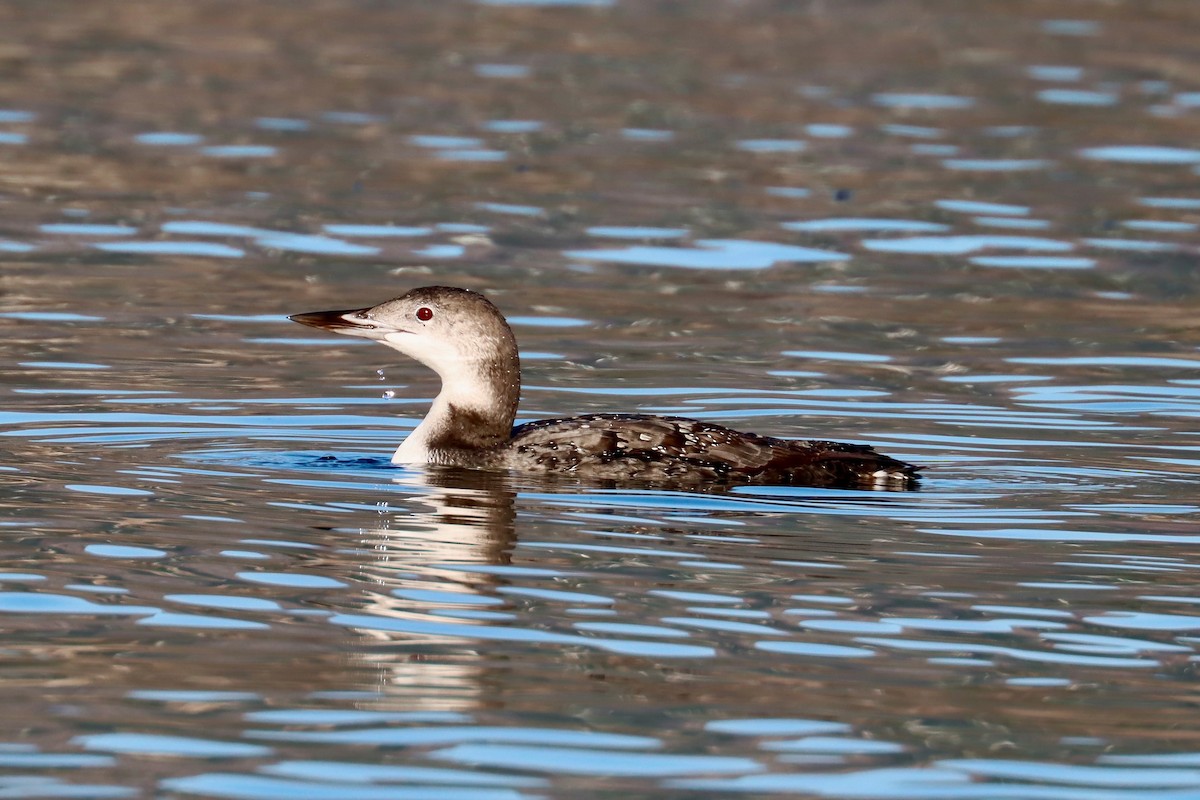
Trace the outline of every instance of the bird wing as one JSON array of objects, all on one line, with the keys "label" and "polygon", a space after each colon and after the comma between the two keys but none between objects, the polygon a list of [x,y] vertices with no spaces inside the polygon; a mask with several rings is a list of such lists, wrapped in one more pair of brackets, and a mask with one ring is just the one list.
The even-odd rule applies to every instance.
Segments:
[{"label": "bird wing", "polygon": [[572,473],[586,463],[589,474],[617,479],[682,480],[691,482],[742,481],[797,483],[817,485],[860,485],[880,471],[907,481],[916,477],[910,466],[875,452],[870,446],[819,441],[793,441],[740,432],[722,426],[686,418],[639,415],[590,415],[581,417],[536,421],[517,427],[509,444],[517,467]]}]

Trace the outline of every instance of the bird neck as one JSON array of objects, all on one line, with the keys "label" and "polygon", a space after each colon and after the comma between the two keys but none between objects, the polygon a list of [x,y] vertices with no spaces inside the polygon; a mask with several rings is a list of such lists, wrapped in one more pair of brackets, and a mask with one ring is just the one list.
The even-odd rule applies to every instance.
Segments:
[{"label": "bird neck", "polygon": [[391,460],[396,463],[453,463],[455,453],[488,451],[510,440],[520,395],[520,373],[519,360],[514,347],[513,353],[456,363],[453,370],[440,370],[442,387],[423,420],[402,443]]}]

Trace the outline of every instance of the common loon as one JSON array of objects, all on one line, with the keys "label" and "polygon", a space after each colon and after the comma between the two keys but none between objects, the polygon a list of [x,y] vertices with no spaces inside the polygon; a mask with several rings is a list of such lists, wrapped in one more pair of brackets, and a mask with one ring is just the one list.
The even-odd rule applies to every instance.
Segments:
[{"label": "common loon", "polygon": [[455,287],[435,286],[413,289],[402,296],[369,308],[295,314],[289,319],[311,327],[379,341],[435,370],[443,385],[424,419],[399,446],[391,460],[398,464],[426,464],[575,476],[587,480],[699,484],[739,482],[888,489],[915,489],[918,468],[874,451],[870,446],[823,441],[796,441],[757,435],[687,418],[626,414],[598,414],[530,422],[513,428],[520,394],[520,363],[515,336],[499,309],[480,293]]}]

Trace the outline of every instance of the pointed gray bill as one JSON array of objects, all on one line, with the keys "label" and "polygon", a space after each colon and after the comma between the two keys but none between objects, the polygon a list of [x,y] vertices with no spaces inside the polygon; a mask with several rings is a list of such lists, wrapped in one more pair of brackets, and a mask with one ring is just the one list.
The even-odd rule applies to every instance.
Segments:
[{"label": "pointed gray bill", "polygon": [[344,332],[368,330],[376,327],[365,313],[370,309],[354,309],[311,312],[291,315],[287,318],[293,321],[308,326],[334,332]]}]

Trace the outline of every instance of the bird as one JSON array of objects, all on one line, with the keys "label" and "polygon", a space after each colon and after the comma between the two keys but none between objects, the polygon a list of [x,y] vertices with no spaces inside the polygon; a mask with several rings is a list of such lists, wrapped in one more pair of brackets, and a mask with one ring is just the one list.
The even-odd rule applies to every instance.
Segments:
[{"label": "bird", "polygon": [[441,378],[441,389],[424,418],[399,446],[390,460],[397,465],[431,465],[563,476],[612,484],[641,483],[706,486],[746,483],[870,489],[909,490],[917,488],[920,468],[882,454],[867,445],[762,436],[695,419],[639,414],[593,414],[528,422],[514,427],[522,385],[517,340],[502,312],[480,292],[448,286],[424,286],[369,308],[296,313],[289,320],[326,331],[369,339],[388,346],[432,369]]}]

